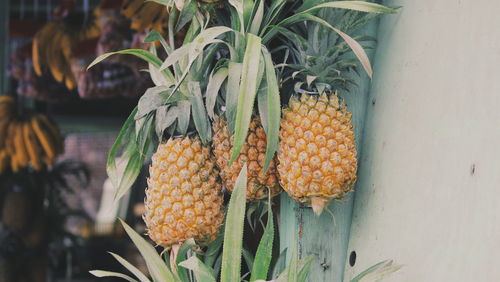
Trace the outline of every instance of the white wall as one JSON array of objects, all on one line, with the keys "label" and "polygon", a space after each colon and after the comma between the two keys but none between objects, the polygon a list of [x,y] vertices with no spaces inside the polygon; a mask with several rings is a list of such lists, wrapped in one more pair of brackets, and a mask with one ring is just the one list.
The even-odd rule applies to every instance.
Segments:
[{"label": "white wall", "polygon": [[403,6],[398,15],[384,16],[379,29],[379,43],[375,59],[374,75],[366,124],[358,190],[355,196],[355,204],[349,250],[357,252],[357,261],[354,267],[346,266],[346,278],[383,259],[391,258],[406,266],[386,281],[500,281],[500,0],[467,0],[403,1],[385,1],[387,5]]}]

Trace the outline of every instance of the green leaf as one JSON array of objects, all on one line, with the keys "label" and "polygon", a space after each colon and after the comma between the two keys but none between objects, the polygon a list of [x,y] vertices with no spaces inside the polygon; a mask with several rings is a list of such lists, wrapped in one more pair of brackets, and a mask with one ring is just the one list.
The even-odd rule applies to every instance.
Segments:
[{"label": "green leaf", "polygon": [[[322,19],[313,15],[307,14],[303,12],[288,18],[279,24],[285,25],[289,25],[298,22],[309,20],[317,22],[331,29],[344,39],[358,59],[361,63],[365,70],[371,79],[373,73],[369,59],[366,53],[361,45],[355,40],[345,33],[329,24],[329,23]],[[281,32],[278,27],[273,27],[274,32]],[[342,0],[338,2],[343,2]],[[337,1],[333,3],[338,3]],[[272,34],[272,32],[269,33]]]},{"label": "green leaf", "polygon": [[397,12],[397,10],[392,8],[387,7],[379,4],[362,1],[333,1],[324,3],[308,9],[301,13],[307,13],[324,8],[337,8],[353,10],[363,12],[383,14],[392,14]]},{"label": "green leaf", "polygon": [[[215,241],[210,244],[209,245],[205,253],[204,263],[208,266],[213,268],[215,269],[214,263],[218,257],[220,257],[219,253],[223,243],[223,236],[219,235]],[[216,275],[214,274],[214,276],[218,276]]]},{"label": "green leaf", "polygon": [[240,82],[242,70],[242,63],[229,62],[228,69],[229,74],[228,75],[228,80],[226,92],[226,117],[228,124],[229,133],[233,135],[235,126],[237,109],[238,105],[238,97],[240,89]]},{"label": "green leaf", "polygon": [[[152,63],[148,63],[148,67],[150,75],[151,78],[156,86],[167,86],[167,87],[175,84],[174,81],[169,80],[169,79],[165,74],[164,72],[160,71],[158,67],[154,66]],[[157,54],[156,49],[154,44],[150,44],[150,52],[155,55]]]},{"label": "green leaf", "polygon": [[179,108],[176,106],[171,107],[168,105],[164,106],[160,106],[156,111],[156,116],[155,121],[156,125],[155,127],[159,142],[161,142],[165,129],[172,125],[178,117],[179,113]]},{"label": "green leaf", "polygon": [[211,139],[211,129],[210,124],[204,103],[203,102],[200,85],[199,82],[193,82],[188,82],[189,91],[192,95],[191,99],[193,120],[198,133],[201,139],[204,144],[208,143]]},{"label": "green leaf", "polygon": [[[114,52],[112,52],[101,55],[94,60],[87,68],[87,70],[89,69],[98,63],[113,55],[120,54],[124,54],[133,55],[140,58],[156,67],[160,67],[162,63],[162,61],[155,55],[145,50],[141,49],[125,49],[127,50],[122,50]],[[172,73],[168,70],[164,70],[164,74],[168,79],[169,80],[173,81],[174,79]]]},{"label": "green leaf", "polygon": [[260,82],[258,78],[260,59],[255,58],[260,58],[261,46],[261,38],[251,34],[247,34],[247,42],[245,54],[243,61],[242,73],[241,78],[241,82],[239,90],[238,105],[236,116],[235,130],[233,151],[231,156],[230,165],[239,155],[247,136],[253,108],[258,86]]},{"label": "green leaf", "polygon": [[[109,153],[106,167],[107,173],[112,183],[116,190],[115,200],[122,197],[134,183],[140,173],[144,159],[144,154],[141,154],[144,148],[140,148],[136,141],[134,127],[134,117],[137,112],[137,106],[131,113],[122,128],[114,144]],[[117,150],[123,145],[125,145],[123,152],[120,157],[120,161],[118,167],[116,162],[117,158]]]},{"label": "green leaf", "polygon": [[313,257],[311,256],[308,257],[304,259],[299,262],[299,271],[297,279],[298,282],[305,282],[307,279],[309,275],[311,266],[313,261]]},{"label": "green leaf", "polygon": [[159,256],[154,247],[122,220],[120,218],[120,221],[126,232],[133,242],[138,249],[145,261],[151,276],[152,276],[153,280],[158,281],[174,282],[176,281],[172,273],[168,268],[160,256]]},{"label": "green leaf", "polygon": [[293,271],[296,272],[295,277],[291,277],[292,280],[289,280],[290,268],[294,257],[296,260],[296,255],[292,257],[292,259],[291,263],[274,282],[286,282],[293,281],[302,282],[306,281],[308,276],[310,272],[310,268],[313,261],[313,257],[312,256],[302,259],[296,264],[296,269],[297,267],[298,271]]},{"label": "green leaf", "polygon": [[183,95],[179,92],[176,92],[175,95],[171,95],[171,88],[164,86],[156,86],[154,87],[148,88],[144,94],[140,99],[138,103],[138,109],[137,113],[135,117],[136,120],[141,118],[163,105],[184,100],[188,100],[188,98]]},{"label": "green leaf", "polygon": [[[189,238],[191,239],[186,240],[181,246],[178,251],[176,261],[175,260],[176,265],[180,265],[181,262],[186,260],[188,251],[193,249],[197,247],[197,246],[193,238]],[[177,268],[177,272],[181,281],[189,281],[189,276],[188,272],[184,269],[182,268]]]},{"label": "green leaf", "polygon": [[125,49],[127,50],[122,50],[114,52],[106,53],[97,57],[87,68],[87,70],[89,69],[98,63],[104,60],[113,55],[120,54],[127,54],[136,56],[158,67],[161,65],[161,61],[158,57],[147,51],[142,49]]},{"label": "green leaf", "polygon": [[249,33],[251,33],[255,35],[258,35],[261,27],[264,14],[264,10],[265,6],[264,4],[265,0],[256,0],[259,1],[259,5],[255,14],[251,22]]},{"label": "green leaf", "polygon": [[267,100],[266,107],[268,111],[267,118],[267,125],[268,129],[266,133],[267,137],[267,145],[264,166],[264,172],[266,172],[269,168],[270,163],[278,149],[279,143],[279,135],[281,111],[278,80],[277,79],[274,66],[271,56],[266,47],[262,47],[262,52],[264,60],[265,66],[267,89]]},{"label": "green leaf", "polygon": [[187,5],[181,11],[175,27],[175,33],[179,32],[184,26],[192,20],[195,15],[197,11],[197,2],[195,1],[189,1]]},{"label": "green leaf", "polygon": [[212,273],[212,270],[207,266],[200,260],[195,256],[193,256],[188,259],[178,264],[181,266],[185,268],[193,271],[196,279],[196,281],[205,282],[214,282],[216,281]]},{"label": "green leaf", "polygon": [[216,73],[211,75],[207,86],[206,95],[206,105],[209,117],[213,119],[215,114],[214,113],[214,109],[216,102],[217,97],[219,93],[221,86],[228,76],[228,68],[220,68]]},{"label": "green leaf", "polygon": [[243,231],[246,202],[247,172],[247,166],[245,163],[236,181],[234,190],[231,196],[229,203],[228,212],[226,218],[222,262],[221,282],[229,282],[240,281],[240,274],[242,250]]},{"label": "green leaf", "polygon": [[253,14],[255,4],[254,0],[243,0],[243,14],[244,30],[248,31],[249,30],[250,22],[252,18],[252,12]]},{"label": "green leaf", "polygon": [[276,279],[284,270],[286,266],[287,248],[285,248],[279,255],[279,256],[274,265],[271,278],[274,279]]},{"label": "green leaf", "polygon": [[242,249],[242,255],[245,262],[248,268],[248,269],[252,269],[254,264],[254,257],[252,253],[244,247]]},{"label": "green leaf", "polygon": [[179,109],[178,122],[178,131],[181,135],[185,136],[187,132],[189,125],[191,110],[191,103],[187,101],[180,101],[178,104]]},{"label": "green leaf", "polygon": [[[159,41],[168,55],[172,53],[172,50],[165,40],[157,30],[152,29],[149,34],[145,37],[144,42],[145,43],[152,43],[156,41]],[[150,48],[150,52],[156,56],[157,56],[156,51],[155,45],[151,44]]]},{"label": "green leaf", "polygon": [[373,282],[378,281],[383,278],[399,270],[403,265],[393,265],[393,260],[387,260],[376,264],[361,273],[351,280],[351,282]]},{"label": "green leaf", "polygon": [[126,268],[140,280],[138,281],[145,282],[150,282],[150,281],[142,272],[129,262],[120,256],[114,253],[110,252],[107,252],[110,254],[123,266]]},{"label": "green leaf", "polygon": [[250,281],[252,282],[256,280],[266,280],[268,275],[269,269],[271,263],[274,237],[274,229],[273,214],[271,206],[271,200],[269,197],[269,207],[268,211],[267,224],[258,247],[257,252],[255,258]]},{"label": "green leaf", "polygon": [[287,282],[298,282],[297,276],[298,270],[298,263],[297,246],[295,245],[292,253],[292,257],[290,263],[288,267],[287,280]]},{"label": "green leaf", "polygon": [[93,270],[88,272],[97,277],[103,278],[101,277],[112,277],[121,278],[130,282],[136,282],[138,281],[134,279],[127,275],[120,273],[107,271],[97,270]]}]

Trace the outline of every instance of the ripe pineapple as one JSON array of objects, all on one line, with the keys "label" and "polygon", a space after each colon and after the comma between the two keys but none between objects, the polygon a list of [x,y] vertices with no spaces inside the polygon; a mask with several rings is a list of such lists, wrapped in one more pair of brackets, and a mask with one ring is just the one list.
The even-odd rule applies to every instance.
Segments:
[{"label": "ripe pineapple", "polygon": [[[283,111],[280,134],[280,149],[278,153],[280,182],[284,190],[297,201],[311,205],[315,213],[319,215],[327,204],[334,199],[339,199],[351,191],[356,180],[357,162],[357,153],[351,115],[343,101],[338,95],[336,90],[349,91],[351,85],[355,84],[352,74],[356,72],[359,64],[356,58],[352,56],[350,47],[337,33],[317,23],[311,23],[307,25],[299,25],[294,30],[298,36],[288,39],[287,43],[291,48],[294,61],[288,81],[294,83],[295,92],[301,93],[300,97],[292,95],[287,109]],[[372,18],[368,15],[352,11],[324,9],[317,15],[345,32],[354,30]],[[360,41],[369,39],[360,36]],[[319,43],[316,38],[325,38]]]},{"label": "ripe pineapple", "polygon": [[300,202],[311,204],[316,213],[321,213],[322,209],[333,199],[339,199],[351,190],[356,180],[357,161],[356,156],[355,138],[351,121],[351,114],[336,93],[330,94],[323,93],[319,96],[304,94],[299,98],[293,96],[290,101],[288,109],[284,109],[280,135],[281,141],[278,156],[279,161],[278,170],[280,174],[280,181],[282,186],[290,196]]},{"label": "ripe pineapple", "polygon": [[148,233],[152,240],[164,247],[169,248],[173,245],[181,243],[190,238],[194,238],[197,243],[204,245],[213,241],[216,237],[224,216],[222,204],[223,200],[218,170],[215,165],[215,161],[211,155],[210,147],[202,145],[199,137],[186,137],[182,138],[170,138],[167,143],[159,145],[157,152],[153,155],[145,203],[146,211],[144,219],[148,228]]},{"label": "ripe pineapple", "polygon": [[237,178],[243,165],[248,162],[247,200],[259,200],[267,197],[270,189],[272,197],[280,193],[281,189],[279,185],[278,175],[276,168],[276,159],[272,160],[268,171],[264,174],[264,163],[267,141],[264,129],[258,116],[254,116],[250,122],[249,131],[245,144],[240,154],[232,166],[229,165],[230,155],[233,145],[233,137],[230,136],[228,127],[226,121],[222,118],[216,117],[213,124],[214,135],[213,140],[213,145],[215,157],[218,165],[221,170],[221,176],[225,183],[228,190],[232,192]]}]

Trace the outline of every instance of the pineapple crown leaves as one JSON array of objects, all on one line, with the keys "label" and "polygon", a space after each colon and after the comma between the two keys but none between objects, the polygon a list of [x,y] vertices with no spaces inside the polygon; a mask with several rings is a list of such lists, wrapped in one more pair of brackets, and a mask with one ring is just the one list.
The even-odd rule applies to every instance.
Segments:
[{"label": "pineapple crown leaves", "polygon": [[[279,85],[274,63],[267,48],[272,40],[281,34],[286,34],[294,24],[306,21],[316,22],[336,32],[346,43],[362,63],[367,72],[371,76],[371,67],[366,53],[358,42],[340,30],[321,18],[316,16],[316,12],[324,8],[335,8],[379,14],[396,12],[394,10],[381,5],[362,1],[329,1],[311,0],[289,4],[287,0],[272,1],[268,4],[265,0],[229,0],[229,7],[230,21],[221,16],[221,23],[229,26],[235,31],[226,37],[226,45],[230,47],[230,59],[227,65],[228,71],[226,90],[226,116],[230,133],[234,135],[234,144],[230,161],[230,165],[236,160],[240,153],[247,136],[256,97],[260,116],[267,135],[267,146],[264,172],[269,168],[269,164],[277,150],[280,118],[280,108]],[[345,65],[335,65],[340,67]]]},{"label": "pineapple crown leaves", "polygon": [[[207,28],[208,21],[201,11],[197,11],[190,24],[183,46],[175,50],[173,35],[175,24],[174,20],[180,21],[192,12],[185,9],[176,17],[177,10],[174,6],[171,11],[168,40],[164,39],[158,32],[152,31],[145,39],[146,43],[160,42],[169,57],[163,62],[157,55],[152,43],[149,50],[131,49],[118,51],[101,55],[92,62],[88,68],[115,54],[127,54],[136,56],[148,62],[151,77],[156,86],[147,90],[123,126],[108,156],[107,171],[110,178],[117,191],[116,200],[124,195],[132,185],[139,174],[143,163],[154,144],[161,141],[165,131],[171,136],[178,134],[186,136],[189,130],[194,128],[204,143],[211,140],[211,128],[204,102],[203,94],[207,86],[207,82],[203,78],[210,75],[220,40],[216,38],[231,29],[224,27],[215,27]],[[117,165],[118,151],[122,151],[119,160],[124,165]],[[156,131],[157,138],[153,138]]]},{"label": "pineapple crown leaves", "polygon": [[[358,69],[360,64],[359,60],[352,56],[352,50],[339,34],[320,23],[316,22],[293,26],[290,30],[283,30],[282,33],[286,35],[285,44],[290,47],[293,64],[288,64],[288,71],[287,76],[284,80],[285,82],[289,80],[303,82],[307,82],[308,89],[314,91],[320,88],[317,84],[328,84],[330,88],[348,90],[350,86],[356,84],[352,76],[352,72],[359,74]],[[367,14],[362,12],[345,10],[331,9],[323,9],[318,12],[318,17],[322,18],[333,26],[337,26],[346,32],[352,32],[378,16],[377,14]],[[359,43],[364,43],[375,42],[374,38],[367,36],[355,36],[352,39]],[[310,85],[314,82],[313,86]]]}]

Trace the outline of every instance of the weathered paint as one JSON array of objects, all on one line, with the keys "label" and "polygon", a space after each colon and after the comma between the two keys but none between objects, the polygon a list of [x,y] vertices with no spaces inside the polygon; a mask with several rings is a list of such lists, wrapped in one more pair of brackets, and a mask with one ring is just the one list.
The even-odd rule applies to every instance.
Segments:
[{"label": "weathered paint", "polygon": [[389,1],[390,5],[403,6],[398,15],[383,18],[379,31],[379,44],[375,58],[375,71],[370,100],[377,100],[374,106],[369,106],[363,144],[363,154],[354,211],[349,250],[357,252],[357,261],[354,267],[346,266],[346,279],[379,261],[389,258],[405,265],[403,269],[385,281],[498,281],[500,277],[498,263],[500,256],[500,99],[500,2],[487,0],[467,1],[463,0],[413,1]]},{"label": "weathered paint", "polygon": [[[309,281],[342,281],[347,250],[353,204],[353,192],[345,197],[342,202],[334,202],[328,207],[334,213],[334,218],[325,210],[320,218],[314,215],[311,208],[302,207],[283,193],[281,197],[280,224],[280,250],[287,248],[289,256],[296,245],[300,257],[314,256],[314,261],[312,265]],[[361,68],[362,75],[358,79],[358,87],[354,87],[349,94],[340,92],[353,116],[358,152],[358,159],[361,155],[360,146],[362,139],[366,108],[368,103],[368,93],[370,81]],[[375,37],[377,22],[373,22],[361,32]]]}]

